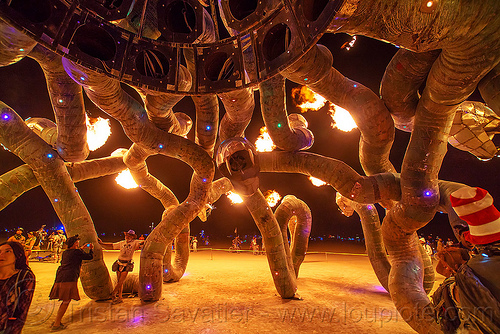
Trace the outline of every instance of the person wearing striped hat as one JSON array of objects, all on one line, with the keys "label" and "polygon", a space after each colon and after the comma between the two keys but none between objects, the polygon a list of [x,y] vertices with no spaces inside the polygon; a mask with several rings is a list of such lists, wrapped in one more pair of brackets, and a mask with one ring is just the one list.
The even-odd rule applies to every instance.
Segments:
[{"label": "person wearing striped hat", "polygon": [[469,226],[469,231],[464,232],[465,239],[475,245],[484,245],[500,241],[500,213],[493,204],[493,198],[486,190],[476,187],[463,187],[453,192],[450,196],[450,200],[454,210],[460,218],[467,222]]},{"label": "person wearing striped hat", "polygon": [[474,245],[478,253],[461,266],[454,275],[454,283],[450,285],[450,294],[458,302],[459,312],[464,313],[459,317],[467,320],[463,321],[470,324],[482,333],[500,333],[500,225],[500,213],[493,204],[493,198],[484,188],[466,186],[455,191],[450,196],[451,205],[459,217],[467,223],[469,229],[462,232],[464,239]]}]

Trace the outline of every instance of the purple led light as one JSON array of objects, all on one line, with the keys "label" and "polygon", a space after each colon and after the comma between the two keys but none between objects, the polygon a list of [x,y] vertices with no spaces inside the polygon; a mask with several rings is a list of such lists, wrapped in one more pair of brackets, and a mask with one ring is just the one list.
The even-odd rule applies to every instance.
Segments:
[{"label": "purple led light", "polygon": [[426,197],[431,197],[432,195],[432,191],[430,190],[425,190],[423,194],[425,198]]},{"label": "purple led light", "polygon": [[372,210],[373,208],[373,206],[372,205],[368,205],[367,208],[368,210]]},{"label": "purple led light", "polygon": [[147,285],[146,288],[148,290],[152,289],[151,288],[151,285]]},{"label": "purple led light", "polygon": [[10,115],[6,113],[2,114],[2,119],[5,120],[9,120],[10,119]]}]

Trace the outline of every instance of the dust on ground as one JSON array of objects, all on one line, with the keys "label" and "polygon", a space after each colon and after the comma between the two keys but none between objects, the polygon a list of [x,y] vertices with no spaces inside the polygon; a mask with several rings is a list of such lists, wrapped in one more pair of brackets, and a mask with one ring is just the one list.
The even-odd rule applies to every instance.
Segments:
[{"label": "dust on ground", "polygon": [[[63,333],[148,333],[318,333],[415,333],[398,314],[388,294],[380,285],[365,254],[342,254],[308,253],[300,269],[297,283],[300,300],[284,300],[280,298],[274,287],[266,256],[262,255],[253,255],[249,252],[233,253],[208,249],[203,249],[191,254],[185,276],[178,283],[163,284],[162,298],[158,302],[144,304],[137,298],[125,298],[123,304],[113,305],[108,301],[94,301],[85,296],[79,282],[81,300],[71,302],[63,321],[68,326]],[[48,297],[58,264],[45,262],[31,261],[30,265],[37,279],[34,297],[23,333],[45,333],[49,331],[60,303],[56,301],[49,301]],[[118,253],[112,251],[105,251],[104,257],[109,270]],[[136,252],[134,273],[139,271],[139,252]]]}]

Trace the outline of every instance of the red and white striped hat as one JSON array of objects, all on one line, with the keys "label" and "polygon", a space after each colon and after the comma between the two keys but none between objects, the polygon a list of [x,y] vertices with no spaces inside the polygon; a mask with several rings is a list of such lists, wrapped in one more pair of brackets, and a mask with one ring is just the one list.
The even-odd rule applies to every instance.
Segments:
[{"label": "red and white striped hat", "polygon": [[455,211],[459,217],[468,223],[469,227],[469,231],[464,232],[465,239],[471,243],[480,245],[494,242],[500,240],[500,212],[494,207],[492,196],[484,189],[477,187],[464,187],[453,192],[450,196],[451,203]]}]

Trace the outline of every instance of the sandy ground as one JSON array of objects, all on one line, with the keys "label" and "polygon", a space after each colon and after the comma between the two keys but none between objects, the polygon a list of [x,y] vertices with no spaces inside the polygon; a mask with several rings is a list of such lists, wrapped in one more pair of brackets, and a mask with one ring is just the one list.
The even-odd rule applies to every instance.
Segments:
[{"label": "sandy ground", "polygon": [[[62,332],[69,333],[169,333],[357,333],[410,333],[414,332],[398,315],[388,293],[380,286],[365,254],[357,255],[323,254],[308,254],[300,269],[298,281],[298,290],[301,300],[283,300],[276,294],[265,255],[255,256],[250,253],[230,253],[222,251],[201,250],[191,255],[186,274],[178,283],[163,284],[163,298],[156,303],[142,304],[139,298],[126,298],[122,304],[114,305],[107,301],[95,302],[86,297],[80,285],[81,301],[72,301],[63,320],[69,327]],[[60,302],[48,301],[48,295],[54,280],[57,264],[31,260],[30,265],[35,273],[37,281],[34,297],[23,333],[46,333],[54,319]],[[107,250],[104,257],[109,269],[117,254]],[[136,251],[134,272],[138,272],[139,254]]]}]

